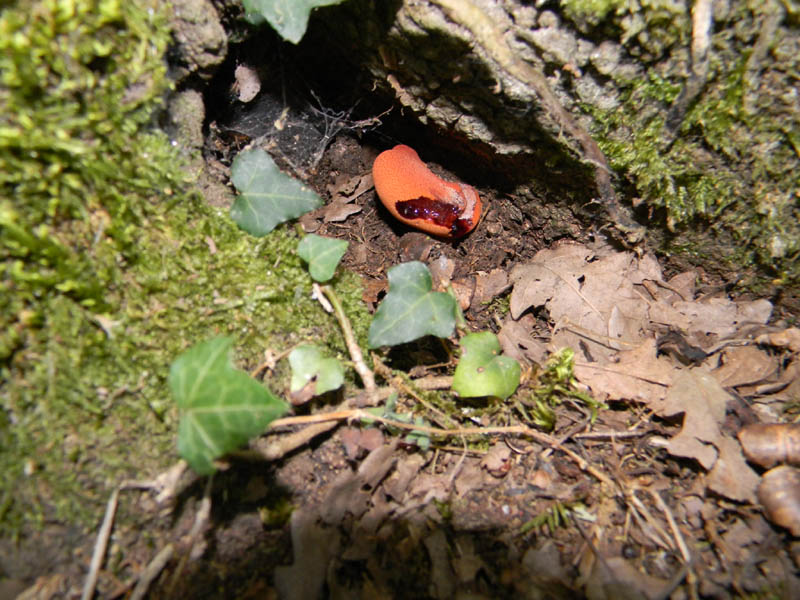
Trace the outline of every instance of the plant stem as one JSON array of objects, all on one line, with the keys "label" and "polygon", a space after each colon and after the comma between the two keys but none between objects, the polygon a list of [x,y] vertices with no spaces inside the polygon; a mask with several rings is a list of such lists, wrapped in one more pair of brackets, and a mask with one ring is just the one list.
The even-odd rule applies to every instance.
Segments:
[{"label": "plant stem", "polygon": [[362,381],[367,392],[371,395],[377,390],[373,373],[369,368],[364,361],[362,352],[357,342],[348,318],[345,313],[341,303],[334,289],[328,285],[323,285],[319,288],[332,305],[336,316],[338,320],[343,333],[346,346],[353,361],[355,369]]}]

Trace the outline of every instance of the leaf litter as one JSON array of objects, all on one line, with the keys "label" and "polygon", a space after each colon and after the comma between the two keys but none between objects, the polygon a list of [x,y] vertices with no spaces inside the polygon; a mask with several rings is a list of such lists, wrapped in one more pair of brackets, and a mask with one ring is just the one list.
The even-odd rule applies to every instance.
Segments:
[{"label": "leaf litter", "polygon": [[[655,258],[621,252],[597,251],[572,243],[539,252],[527,263],[513,269],[506,281],[494,273],[498,294],[511,285],[509,313],[501,323],[498,338],[504,353],[517,357],[535,377],[546,361],[567,346],[575,351],[574,378],[579,388],[611,406],[593,421],[589,413],[565,404],[556,410],[556,436],[577,446],[594,467],[588,478],[579,458],[567,459],[560,451],[523,438],[494,438],[484,449],[458,442],[426,453],[375,427],[346,426],[317,450],[309,448],[276,470],[277,483],[291,490],[307,487],[308,477],[319,477],[321,484],[290,520],[293,559],[274,573],[277,590],[285,598],[317,597],[326,592],[343,596],[450,598],[469,590],[499,590],[529,598],[532,590],[546,590],[550,597],[627,598],[668,598],[680,584],[700,596],[726,597],[732,589],[742,593],[760,590],[771,581],[767,569],[786,568],[787,555],[776,556],[782,527],[793,530],[792,513],[776,507],[761,467],[745,458],[737,434],[743,424],[778,419],[797,395],[784,395],[796,382],[796,329],[768,325],[773,307],[767,301],[734,301],[719,293],[704,294],[695,287],[696,274],[688,271],[665,280]],[[445,289],[453,274],[452,265],[442,265],[435,289]],[[797,577],[784,569],[784,589],[796,590]],[[779,462],[794,453],[790,438],[780,449]],[[493,532],[495,549],[487,548],[482,532]],[[408,569],[422,568],[421,577],[409,579]],[[777,485],[795,485],[792,473]],[[319,472],[342,461],[327,477]]]},{"label": "leaf litter", "polygon": [[[523,394],[534,387],[546,361],[565,346],[575,350],[574,377],[581,390],[609,404],[594,421],[585,409],[566,401],[555,409],[554,436],[578,453],[574,457],[525,437],[485,436],[483,446],[454,437],[424,453],[393,432],[355,424],[275,465],[275,484],[303,497],[284,531],[292,539],[292,556],[284,556],[274,578],[280,597],[313,597],[322,591],[332,597],[523,597],[666,598],[684,581],[688,592],[713,598],[754,592],[779,584],[790,598],[798,583],[790,562],[799,560],[784,531],[800,520],[767,522],[761,509],[762,468],[745,459],[736,435],[743,423],[781,421],[800,395],[796,354],[800,349],[798,330],[772,321],[772,305],[765,300],[733,301],[721,290],[703,290],[698,273],[689,270],[666,279],[655,257],[565,242],[532,255],[518,252],[517,236],[466,239],[458,250],[409,232],[376,245],[388,228],[379,229],[367,195],[369,181],[346,170],[328,180],[329,203],[311,214],[321,233],[349,232],[351,264],[366,276],[365,299],[375,305],[386,290],[385,269],[399,261],[385,249],[391,245],[430,265],[437,293],[454,287],[469,321],[493,301],[507,293],[509,312],[495,319],[503,353],[517,358],[528,369],[521,390],[509,399],[530,411]],[[491,427],[494,415],[475,411],[475,404],[459,402],[463,422]],[[424,411],[424,403],[408,392],[397,410]],[[224,539],[225,523],[218,523],[218,538]],[[582,469],[581,456],[598,476]],[[488,215],[487,230],[498,222]]]}]

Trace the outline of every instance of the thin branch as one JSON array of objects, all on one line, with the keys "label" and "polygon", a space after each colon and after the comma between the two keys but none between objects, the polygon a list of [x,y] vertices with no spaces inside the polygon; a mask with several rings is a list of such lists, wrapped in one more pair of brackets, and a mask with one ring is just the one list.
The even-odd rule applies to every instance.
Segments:
[{"label": "thin branch", "polygon": [[354,364],[356,371],[359,375],[367,392],[372,396],[376,390],[374,375],[364,361],[362,352],[355,338],[352,328],[339,299],[333,288],[327,285],[322,285],[320,288],[325,297],[330,301],[343,333],[346,345]]},{"label": "thin branch", "polygon": [[81,600],[90,600],[94,595],[100,569],[104,559],[118,504],[120,489],[116,488],[112,493],[108,501],[104,519],[98,534],[94,549],[89,572],[86,579],[82,593]]}]

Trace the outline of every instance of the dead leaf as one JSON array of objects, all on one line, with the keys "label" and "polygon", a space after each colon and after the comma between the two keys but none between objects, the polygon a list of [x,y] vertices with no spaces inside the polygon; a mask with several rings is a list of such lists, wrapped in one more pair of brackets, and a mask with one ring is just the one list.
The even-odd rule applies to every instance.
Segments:
[{"label": "dead leaf", "polygon": [[728,347],[721,353],[720,358],[721,365],[710,372],[724,387],[737,387],[742,385],[759,383],[778,371],[779,366],[775,358],[770,356],[762,350],[755,346],[740,346],[736,347]]},{"label": "dead leaf", "polygon": [[514,288],[511,297],[510,307],[512,318],[517,319],[527,308],[543,306],[563,287],[569,283],[577,290],[578,280],[582,273],[592,252],[581,244],[564,244],[553,249],[540,250],[529,264],[515,266],[511,273],[511,278]]},{"label": "dead leaf", "polygon": [[444,255],[442,255],[429,263],[429,268],[433,282],[434,289],[442,290],[445,289],[451,280],[455,271],[456,265],[455,261]]},{"label": "dead leaf", "polygon": [[747,523],[743,520],[736,520],[730,527],[720,538],[726,546],[725,550],[726,558],[739,563],[746,561],[748,557],[752,552],[752,548],[747,548],[747,546],[759,544],[764,540],[764,534],[749,527]]},{"label": "dead leaf", "polygon": [[497,268],[488,273],[482,272],[477,273],[475,284],[475,291],[473,301],[476,308],[480,308],[484,304],[489,302],[504,292],[509,288],[509,278],[507,272],[503,269]]},{"label": "dead leaf", "polygon": [[424,542],[431,564],[430,584],[429,589],[432,598],[447,600],[454,597],[456,588],[455,574],[451,568],[449,558],[449,547],[445,533],[438,528],[432,534],[425,538]]},{"label": "dead leaf", "polygon": [[719,451],[719,457],[708,476],[707,483],[709,489],[720,495],[739,502],[755,502],[756,496],[756,489],[759,483],[759,476],[746,462],[739,444],[734,440],[728,437],[723,437],[717,440],[716,445]]},{"label": "dead leaf", "polygon": [[547,354],[547,348],[544,342],[533,335],[533,331],[536,321],[533,315],[527,314],[517,321],[509,317],[506,318],[498,334],[498,339],[504,354],[508,355],[520,362],[529,364],[534,363],[539,364],[543,363]]},{"label": "dead leaf", "polygon": [[645,600],[657,597],[667,584],[667,580],[654,577],[640,571],[624,558],[612,556],[595,562],[593,571],[589,577],[586,586],[586,597],[590,600]]},{"label": "dead leaf", "polygon": [[261,87],[261,82],[257,71],[248,65],[241,64],[236,67],[234,74],[235,81],[230,91],[237,95],[239,102],[247,103],[253,100],[259,94]]},{"label": "dead leaf", "polygon": [[357,519],[369,509],[371,496],[379,482],[384,478],[393,467],[395,462],[394,451],[397,445],[397,440],[392,443],[373,450],[362,462],[356,472],[346,471],[341,473],[332,483],[327,486],[325,500],[320,509],[320,516],[327,524],[338,525],[342,523],[346,514],[351,514]]},{"label": "dead leaf", "polygon": [[475,286],[474,281],[470,278],[463,280],[459,280],[451,282],[452,288],[461,310],[465,311],[469,309],[472,303]]},{"label": "dead leaf", "polygon": [[692,301],[680,301],[673,304],[672,308],[686,320],[676,319],[675,323],[682,321],[683,325],[678,328],[688,332],[701,332],[707,335],[712,334],[718,339],[724,339],[734,337],[739,326],[743,324],[763,324],[767,322],[772,312],[772,304],[766,300],[758,300],[751,302],[737,303],[725,298],[711,298],[702,302]]},{"label": "dead leaf", "polygon": [[800,352],[800,328],[792,327],[781,331],[759,335],[755,340],[761,344],[767,344],[788,349],[794,352]]},{"label": "dead leaf", "polygon": [[478,573],[481,569],[488,571],[484,562],[475,551],[474,542],[470,535],[465,534],[458,537],[455,543],[455,547],[457,554],[452,560],[452,566],[460,583],[469,583],[475,580]]},{"label": "dead leaf", "polygon": [[340,434],[347,455],[350,460],[354,460],[358,458],[363,450],[371,451],[383,445],[385,441],[383,434],[379,429],[373,428],[363,429],[352,427],[346,427],[341,429]]},{"label": "dead leaf", "polygon": [[350,176],[342,174],[337,177],[332,184],[327,186],[327,190],[334,200],[339,198],[353,200],[365,193],[374,187],[374,183],[370,172],[355,176]]},{"label": "dead leaf", "polygon": [[659,416],[669,417],[684,413],[683,425],[680,432],[670,440],[667,450],[670,454],[695,459],[706,469],[711,469],[717,459],[718,453],[716,447],[720,442],[720,426],[724,418],[729,395],[711,375],[698,369],[680,371],[663,400],[648,403]]},{"label": "dead leaf", "polygon": [[401,236],[399,243],[401,254],[401,258],[404,262],[419,260],[417,261],[426,262],[436,242],[428,235],[418,232],[409,232]]},{"label": "dead leaf", "polygon": [[675,376],[679,373],[667,358],[656,356],[655,339],[648,339],[632,350],[618,353],[618,361],[603,364],[596,362],[575,361],[574,372],[578,381],[590,387],[595,394],[602,394],[609,398],[635,400],[649,404],[664,398]]},{"label": "dead leaf", "polygon": [[340,222],[344,221],[353,214],[361,212],[362,207],[356,204],[352,203],[352,199],[350,200],[340,198],[335,200],[328,204],[322,209],[322,213],[324,222]]},{"label": "dead leaf", "polygon": [[319,597],[326,579],[329,561],[337,554],[340,543],[340,536],[335,529],[317,524],[315,515],[302,507],[292,512],[290,523],[294,563],[290,566],[279,566],[274,570],[275,584],[281,598],[293,600],[302,600]]}]

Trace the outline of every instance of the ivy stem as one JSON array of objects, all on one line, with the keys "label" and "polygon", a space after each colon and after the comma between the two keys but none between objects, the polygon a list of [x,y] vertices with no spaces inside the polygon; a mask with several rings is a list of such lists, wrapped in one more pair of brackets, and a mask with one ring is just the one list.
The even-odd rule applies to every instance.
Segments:
[{"label": "ivy stem", "polygon": [[334,289],[328,285],[320,285],[320,290],[328,300],[333,308],[335,314],[342,330],[346,346],[353,361],[355,369],[363,382],[365,390],[372,396],[377,389],[373,373],[365,363],[361,349],[356,340],[350,322],[345,313],[341,303]]}]

